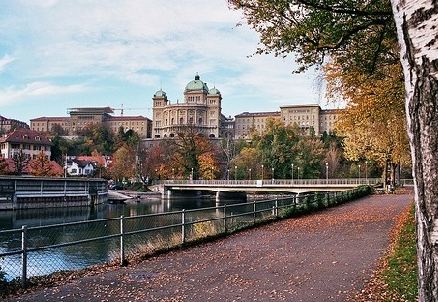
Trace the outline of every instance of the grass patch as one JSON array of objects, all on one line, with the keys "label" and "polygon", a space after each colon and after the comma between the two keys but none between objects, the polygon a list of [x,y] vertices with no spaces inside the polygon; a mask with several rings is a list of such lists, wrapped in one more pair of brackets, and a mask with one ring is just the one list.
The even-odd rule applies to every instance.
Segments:
[{"label": "grass patch", "polygon": [[395,298],[399,298],[401,300],[385,300],[388,301],[417,301],[418,292],[417,283],[417,271],[416,234],[415,212],[414,205],[412,205],[402,225],[393,251],[387,261],[387,267],[382,272],[382,278],[388,286],[388,290]]}]

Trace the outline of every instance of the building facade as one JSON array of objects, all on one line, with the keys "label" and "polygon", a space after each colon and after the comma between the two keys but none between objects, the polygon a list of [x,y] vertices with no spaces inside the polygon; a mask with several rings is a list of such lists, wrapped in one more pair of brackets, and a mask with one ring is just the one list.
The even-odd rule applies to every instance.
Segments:
[{"label": "building facade", "polygon": [[6,159],[13,158],[15,154],[23,153],[27,158],[32,159],[36,158],[38,154],[43,150],[49,159],[51,155],[51,148],[53,144],[47,137],[39,133],[26,128],[19,128],[1,137],[0,138],[1,157]]},{"label": "building facade", "polygon": [[282,114],[278,111],[275,112],[254,112],[256,113],[245,112],[235,116],[235,138],[240,139],[250,139],[250,131],[256,131],[262,133],[265,129],[267,120],[271,118],[276,119],[280,119]]},{"label": "building facade", "polygon": [[29,128],[29,126],[24,122],[22,122],[18,120],[7,118],[0,115],[0,135],[6,134],[7,133],[15,129],[24,128]]},{"label": "building facade", "polygon": [[221,136],[225,119],[221,112],[221,105],[222,97],[220,92],[216,87],[209,89],[206,83],[201,80],[199,75],[196,75],[194,79],[185,86],[184,95],[184,101],[173,103],[168,99],[166,93],[161,89],[154,94],[153,99],[153,108],[152,137],[157,139],[177,136],[178,132],[188,128],[194,129],[198,133],[205,135],[207,137],[213,138]]},{"label": "building facade", "polygon": [[145,138],[150,137],[152,124],[151,120],[143,116],[118,116],[110,115],[115,112],[109,107],[84,107],[82,108],[70,108],[68,111],[70,117],[41,117],[30,120],[30,128],[35,131],[45,133],[62,131],[61,135],[75,135],[81,132],[81,130],[90,125],[99,125],[103,124],[107,126],[116,133],[118,132],[120,127],[123,127],[124,131],[132,130],[138,133],[140,137]]}]

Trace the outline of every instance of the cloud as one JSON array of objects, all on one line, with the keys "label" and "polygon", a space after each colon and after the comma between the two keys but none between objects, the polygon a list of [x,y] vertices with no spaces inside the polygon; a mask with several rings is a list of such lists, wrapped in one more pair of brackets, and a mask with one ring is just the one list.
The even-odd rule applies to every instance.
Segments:
[{"label": "cloud", "polygon": [[85,91],[87,87],[83,85],[73,85],[61,86],[55,85],[45,82],[34,82],[26,85],[22,87],[11,86],[4,89],[0,91],[0,105],[5,105],[25,99],[31,97],[43,97],[57,95],[76,93]]},{"label": "cloud", "polygon": [[[296,67],[292,58],[283,59],[258,55],[248,58],[258,47],[258,35],[242,19],[242,12],[229,10],[225,0],[128,0],[124,1],[116,0],[38,0],[32,1],[4,1],[0,14],[0,48],[9,54],[0,59],[0,76],[5,75],[2,70],[8,69],[7,76],[0,81],[0,103],[26,102],[26,98],[35,98],[41,95],[61,95],[69,92],[74,102],[101,104],[107,102],[126,103],[150,96],[162,87],[171,100],[182,99],[184,86],[199,72],[201,79],[207,82],[210,88],[216,85],[224,97],[223,111],[276,110],[277,104],[304,102],[314,93],[304,83],[306,79],[291,73]],[[35,116],[42,113],[31,112]]]},{"label": "cloud", "polygon": [[5,69],[6,65],[7,65],[15,60],[15,59],[9,56],[10,55],[5,55],[4,57],[0,59],[0,73]]}]

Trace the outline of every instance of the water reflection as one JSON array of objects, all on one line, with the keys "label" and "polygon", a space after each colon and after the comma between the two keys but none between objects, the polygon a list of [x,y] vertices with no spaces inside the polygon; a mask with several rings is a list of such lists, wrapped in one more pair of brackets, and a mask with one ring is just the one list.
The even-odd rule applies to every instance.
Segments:
[{"label": "water reflection", "polygon": [[[103,204],[87,207],[56,208],[48,209],[32,209],[8,211],[0,211],[0,230],[21,229],[22,226],[32,227],[83,221],[96,221],[89,224],[79,224],[69,225],[54,229],[50,228],[36,230],[28,229],[28,242],[30,247],[44,246],[87,239],[112,234],[119,232],[120,220],[100,220],[104,219],[119,218],[120,216],[129,217],[168,212],[213,207],[217,205],[214,199],[205,198],[179,199],[168,199],[134,202],[123,204]],[[115,259],[119,250],[119,242],[117,238],[108,240],[96,241],[49,250],[43,250],[29,253],[28,260],[28,276],[42,275],[61,270],[73,270]],[[173,217],[165,217],[161,220],[148,218],[136,220],[126,220],[125,230],[154,227],[164,224],[180,223],[180,215]],[[20,276],[21,255],[13,255],[4,257],[0,265],[1,269],[6,272],[9,280]],[[11,251],[17,251],[21,249],[21,232],[13,234],[0,234],[0,253]],[[144,235],[130,237],[126,240],[140,240],[145,241]],[[225,203],[231,203],[242,202],[229,200]],[[213,211],[210,215],[221,215]],[[187,215],[186,220],[195,219]],[[170,219],[176,221],[169,222]]]},{"label": "water reflection", "polygon": [[133,202],[122,204],[105,204],[83,207],[70,207],[39,209],[32,209],[0,211],[0,230],[5,230],[21,228],[23,225],[30,226],[39,226],[57,224],[61,224],[71,222],[113,218],[117,218],[121,216],[129,217],[150,214],[160,213],[201,208],[215,206],[215,199],[203,198],[186,199],[168,199],[147,201]]}]

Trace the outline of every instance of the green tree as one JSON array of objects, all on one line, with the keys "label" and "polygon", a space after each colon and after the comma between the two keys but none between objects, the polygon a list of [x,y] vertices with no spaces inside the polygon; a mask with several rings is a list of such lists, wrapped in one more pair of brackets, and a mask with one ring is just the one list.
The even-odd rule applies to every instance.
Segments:
[{"label": "green tree", "polygon": [[[236,172],[239,179],[257,179],[255,178],[261,179],[262,177],[261,172],[262,174],[261,167],[261,157],[260,153],[256,148],[252,147],[244,147],[241,151],[234,159],[231,164],[231,171],[227,171],[229,177],[234,178]],[[235,169],[237,166],[237,172]]]},{"label": "green tree", "polygon": [[[291,164],[293,163],[298,151],[295,146],[299,140],[299,136],[296,129],[292,126],[285,126],[282,121],[275,119],[268,119],[266,122],[265,132],[252,134],[254,147],[259,153],[261,160],[260,164],[264,164],[264,177],[275,178],[290,178],[291,174]],[[275,175],[271,175],[273,171]]]}]

